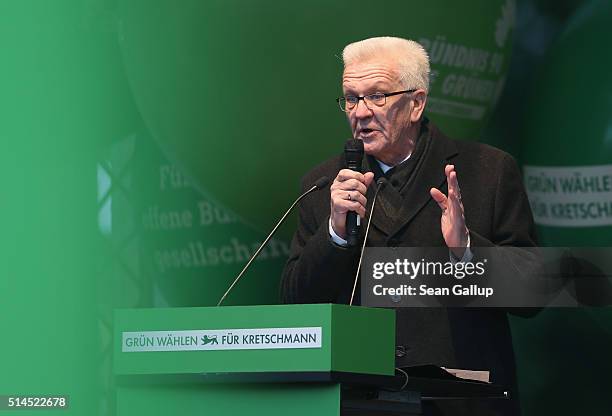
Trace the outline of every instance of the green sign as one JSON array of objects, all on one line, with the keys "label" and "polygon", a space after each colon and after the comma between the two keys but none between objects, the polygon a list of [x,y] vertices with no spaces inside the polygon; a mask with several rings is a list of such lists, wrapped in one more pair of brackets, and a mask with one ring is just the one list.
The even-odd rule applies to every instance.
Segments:
[{"label": "green sign", "polygon": [[122,352],[173,351],[230,350],[251,349],[315,348],[322,348],[322,327],[301,327],[299,328],[264,328],[201,330],[122,332]]}]

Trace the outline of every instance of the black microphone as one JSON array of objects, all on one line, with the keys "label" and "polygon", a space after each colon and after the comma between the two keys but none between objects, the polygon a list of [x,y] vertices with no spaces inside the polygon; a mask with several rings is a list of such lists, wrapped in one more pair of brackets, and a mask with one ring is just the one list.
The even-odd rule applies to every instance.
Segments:
[{"label": "black microphone", "polygon": [[349,305],[352,305],[357,284],[360,273],[363,255],[366,243],[370,228],[372,216],[373,214],[377,198],[379,192],[387,182],[387,178],[382,177],[377,180],[377,186],[370,209],[370,213],[368,218],[368,222],[358,261],[358,266],[356,274],[354,279],[354,283]]},{"label": "black microphone", "polygon": [[279,227],[284,221],[288,215],[299,202],[305,197],[316,190],[324,188],[329,182],[329,177],[323,176],[317,180],[313,186],[299,196],[293,203],[276,224],[265,240],[261,243],[256,252],[252,255],[247,263],[218,302],[216,306],[220,306],[227,296],[243,275],[271,238]]},{"label": "black microphone", "polygon": [[[358,172],[362,172],[362,162],[364,154],[364,150],[363,141],[352,138],[346,141],[345,148],[345,154],[346,166],[347,168]],[[353,211],[348,211],[346,218],[346,240],[349,247],[353,247],[357,245],[359,235],[360,221],[359,215]]]}]

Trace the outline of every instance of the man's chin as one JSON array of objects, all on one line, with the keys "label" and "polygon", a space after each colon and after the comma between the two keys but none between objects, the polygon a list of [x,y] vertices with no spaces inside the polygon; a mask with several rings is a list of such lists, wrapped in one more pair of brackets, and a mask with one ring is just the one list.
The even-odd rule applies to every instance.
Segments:
[{"label": "man's chin", "polygon": [[368,155],[372,156],[376,158],[379,153],[380,149],[379,150],[376,146],[370,145],[369,145],[364,142],[364,153]]},{"label": "man's chin", "polygon": [[[356,138],[362,141],[364,146],[364,150],[365,154],[367,154],[377,158],[377,156],[381,150],[380,146],[381,142],[381,138],[376,134],[365,135],[367,136],[360,135],[356,137]],[[380,133],[379,131],[375,133]]]}]

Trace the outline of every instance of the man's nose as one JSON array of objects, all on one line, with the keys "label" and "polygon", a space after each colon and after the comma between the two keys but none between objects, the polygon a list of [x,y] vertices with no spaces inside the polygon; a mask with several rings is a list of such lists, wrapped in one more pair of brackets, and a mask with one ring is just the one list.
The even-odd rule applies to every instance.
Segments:
[{"label": "man's nose", "polygon": [[364,118],[371,117],[373,113],[368,107],[366,104],[365,100],[359,100],[354,110],[355,114],[355,117],[359,119]]}]

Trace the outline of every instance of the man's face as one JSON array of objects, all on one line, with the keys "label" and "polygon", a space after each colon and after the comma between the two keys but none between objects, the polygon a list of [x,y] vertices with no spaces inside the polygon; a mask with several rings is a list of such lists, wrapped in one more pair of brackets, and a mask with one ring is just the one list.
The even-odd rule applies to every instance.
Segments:
[{"label": "man's face", "polygon": [[[365,152],[388,164],[396,164],[407,156],[407,151],[411,151],[410,141],[416,138],[411,130],[415,123],[410,119],[413,112],[412,96],[410,92],[386,98],[386,104],[381,107],[371,104],[367,108],[363,100],[359,101],[358,105],[347,113],[348,120],[354,137],[363,140]],[[390,93],[407,89],[402,86],[399,81],[395,62],[391,59],[379,59],[375,61],[351,64],[346,67],[343,74],[343,95],[363,96],[377,92]]]}]

